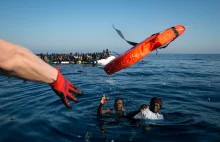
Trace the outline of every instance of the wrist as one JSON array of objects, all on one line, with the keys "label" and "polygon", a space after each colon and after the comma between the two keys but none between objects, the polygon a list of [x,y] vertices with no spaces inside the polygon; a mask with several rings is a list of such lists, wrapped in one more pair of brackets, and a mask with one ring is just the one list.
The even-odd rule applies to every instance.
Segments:
[{"label": "wrist", "polygon": [[51,80],[49,84],[51,85],[55,84],[58,80],[60,75],[61,75],[59,69],[55,68],[53,68],[53,73],[51,75]]}]

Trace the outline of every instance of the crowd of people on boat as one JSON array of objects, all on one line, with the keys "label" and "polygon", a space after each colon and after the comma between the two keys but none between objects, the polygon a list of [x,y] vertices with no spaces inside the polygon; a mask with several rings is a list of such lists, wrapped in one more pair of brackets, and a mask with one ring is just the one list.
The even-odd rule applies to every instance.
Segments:
[{"label": "crowd of people on boat", "polygon": [[43,60],[48,63],[61,63],[63,62],[75,64],[92,63],[95,61],[108,58],[110,55],[110,51],[107,49],[101,52],[87,53],[77,53],[77,52],[73,54],[73,53],[66,54],[60,53],[54,53],[50,54],[46,53],[35,54]]}]

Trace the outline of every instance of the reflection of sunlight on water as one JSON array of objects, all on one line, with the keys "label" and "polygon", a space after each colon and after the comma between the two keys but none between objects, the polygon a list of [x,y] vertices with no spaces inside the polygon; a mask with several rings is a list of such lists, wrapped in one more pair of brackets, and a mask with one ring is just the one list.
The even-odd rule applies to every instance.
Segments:
[{"label": "reflection of sunlight on water", "polygon": [[104,81],[104,82],[109,84],[110,85],[115,85],[115,83],[116,81],[111,79],[107,79],[105,80]]},{"label": "reflection of sunlight on water", "polygon": [[85,137],[85,141],[89,142],[90,140],[90,136],[91,138],[92,134],[93,133],[87,132]]}]

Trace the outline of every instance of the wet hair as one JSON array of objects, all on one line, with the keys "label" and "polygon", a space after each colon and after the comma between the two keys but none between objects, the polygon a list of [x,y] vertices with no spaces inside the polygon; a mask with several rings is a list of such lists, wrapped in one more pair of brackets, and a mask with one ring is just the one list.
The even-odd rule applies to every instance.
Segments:
[{"label": "wet hair", "polygon": [[116,98],[115,101],[115,103],[120,100],[123,102],[123,106],[124,104],[124,100],[121,98]]},{"label": "wet hair", "polygon": [[159,107],[162,108],[162,102],[161,98],[153,97],[150,102],[150,105],[154,105],[152,104],[157,103],[161,106]]}]

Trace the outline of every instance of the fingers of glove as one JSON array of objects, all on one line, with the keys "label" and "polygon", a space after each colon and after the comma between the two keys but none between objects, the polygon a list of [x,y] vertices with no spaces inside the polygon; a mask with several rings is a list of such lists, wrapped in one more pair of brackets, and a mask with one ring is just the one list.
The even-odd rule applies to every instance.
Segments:
[{"label": "fingers of glove", "polygon": [[82,92],[74,88],[70,87],[69,88],[69,92],[71,93],[78,94],[82,94]]},{"label": "fingers of glove", "polygon": [[60,94],[60,97],[63,103],[66,107],[71,108],[71,106],[67,98],[63,93],[61,96]]},{"label": "fingers of glove", "polygon": [[68,99],[69,98],[74,101],[77,102],[78,102],[78,99],[76,97],[69,93],[68,95]]},{"label": "fingers of glove", "polygon": [[72,88],[77,89],[75,85],[74,85],[70,82],[68,81],[69,84]]}]

